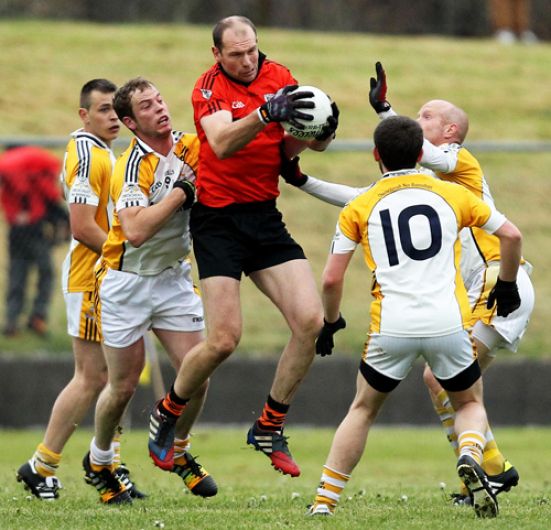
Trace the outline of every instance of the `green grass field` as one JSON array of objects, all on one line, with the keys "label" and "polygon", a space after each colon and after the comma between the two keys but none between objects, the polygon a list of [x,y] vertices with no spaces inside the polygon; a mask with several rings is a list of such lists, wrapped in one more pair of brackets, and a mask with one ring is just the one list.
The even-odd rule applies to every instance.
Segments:
[{"label": "green grass field", "polygon": [[273,471],[264,455],[256,453],[245,444],[246,427],[224,429],[199,425],[193,444],[193,452],[217,480],[220,492],[216,497],[206,500],[184,493],[181,478],[155,468],[147,457],[146,432],[138,431],[125,434],[122,443],[123,458],[131,468],[137,483],[150,497],[127,508],[100,506],[95,490],[83,482],[80,462],[89,444],[91,432],[80,430],[68,443],[59,473],[64,488],[58,502],[44,502],[29,496],[15,480],[15,471],[32,453],[41,436],[41,431],[0,431],[0,528],[5,529],[152,529],[164,526],[165,530],[185,528],[214,529],[334,528],[420,529],[470,529],[474,526],[491,529],[549,529],[551,489],[545,464],[551,442],[551,430],[539,428],[494,429],[502,449],[520,471],[521,479],[519,486],[507,494],[500,495],[500,514],[497,520],[477,520],[472,508],[452,506],[447,497],[458,485],[454,470],[454,457],[439,429],[385,428],[373,427],[366,451],[343,495],[341,504],[333,519],[305,518],[306,505],[312,501],[333,433],[332,429],[295,428],[291,424],[288,428],[291,449],[302,469],[301,477],[291,479]]},{"label": "green grass field", "polygon": [[[375,60],[382,60],[389,76],[389,98],[397,111],[414,116],[422,103],[431,98],[448,98],[466,109],[471,119],[469,140],[549,140],[551,136],[551,109],[549,91],[551,84],[551,45],[502,47],[490,39],[455,39],[433,36],[405,37],[380,35],[306,32],[259,28],[260,50],[290,67],[301,82],[322,87],[338,102],[341,112],[339,139],[369,138],[378,120],[367,103],[367,91]],[[195,80],[212,62],[209,26],[135,24],[121,25],[15,20],[0,20],[0,67],[4,81],[1,98],[0,136],[65,136],[80,125],[77,114],[78,93],[83,82],[93,77],[107,77],[119,84],[136,75],[145,75],[157,84],[171,108],[175,128],[193,130],[190,95]],[[479,155],[497,204],[525,233],[524,254],[535,266],[533,278],[538,295],[531,325],[519,349],[522,356],[551,357],[551,337],[547,329],[551,316],[550,234],[547,198],[551,196],[551,180],[547,172],[551,164],[551,152],[534,153],[483,153]],[[319,280],[339,210],[283,185],[279,203],[293,236],[303,245]],[[286,325],[271,304],[246,279],[243,284],[244,333],[237,355],[264,356],[280,352],[288,337]],[[349,327],[337,337],[337,350],[356,356],[361,349],[368,323],[370,277],[359,254],[354,260],[347,282],[343,311]],[[322,154],[308,153],[303,156],[303,169],[317,176],[354,185],[365,185],[378,177],[378,171],[369,152],[342,153],[330,152]],[[14,341],[0,337],[0,354],[31,354],[66,355],[71,346],[65,332],[64,304],[59,289],[53,302],[50,340],[40,340],[27,335]],[[0,298],[5,294],[5,276],[0,274]],[[58,270],[66,248],[57,249]],[[5,270],[5,253],[0,254],[0,271]],[[3,317],[3,304],[0,304],[0,321]]]}]

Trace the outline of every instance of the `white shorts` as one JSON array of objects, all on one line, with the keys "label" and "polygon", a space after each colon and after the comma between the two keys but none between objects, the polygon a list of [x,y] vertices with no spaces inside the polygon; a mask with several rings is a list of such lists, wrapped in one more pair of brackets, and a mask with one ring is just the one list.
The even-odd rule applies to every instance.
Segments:
[{"label": "white shorts", "polygon": [[458,332],[438,337],[401,337],[387,336],[371,333],[368,338],[363,355],[363,361],[378,372],[394,380],[403,380],[407,375],[417,357],[422,356],[428,363],[436,377],[443,380],[449,379],[457,375],[471,366],[476,358],[474,345],[468,331],[463,330]]},{"label": "white shorts", "polygon": [[95,342],[101,342],[101,335],[97,326],[94,304],[94,291],[87,291],[83,292],[72,292],[64,293],[64,297],[66,306],[67,322],[67,331],[69,336]]},{"label": "white shorts", "polygon": [[468,293],[473,311],[473,336],[491,350],[501,348],[516,352],[520,341],[526,330],[534,307],[535,297],[533,286],[525,266],[520,266],[517,277],[517,284],[521,301],[520,307],[506,317],[497,316],[494,309],[490,310],[486,309],[487,297],[496,280],[500,265],[496,263],[487,268],[480,269],[477,273],[471,276],[468,287]]},{"label": "white shorts", "polygon": [[120,348],[128,346],[141,339],[149,328],[187,332],[200,331],[204,329],[203,309],[201,300],[194,287],[191,276],[191,264],[186,261],[177,267],[168,269],[157,275],[145,276],[109,269],[99,277],[99,309],[101,329],[105,345]]}]

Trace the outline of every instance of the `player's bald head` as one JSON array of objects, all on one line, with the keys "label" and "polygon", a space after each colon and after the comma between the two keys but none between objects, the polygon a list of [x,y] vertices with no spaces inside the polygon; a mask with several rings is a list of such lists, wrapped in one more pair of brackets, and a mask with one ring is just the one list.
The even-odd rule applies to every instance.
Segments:
[{"label": "player's bald head", "polygon": [[446,100],[435,99],[428,102],[422,108],[431,108],[433,112],[439,115],[442,121],[443,126],[455,125],[453,137],[449,140],[459,143],[463,143],[468,131],[469,123],[467,114],[463,109]]},{"label": "player's bald head", "polygon": [[241,37],[245,38],[249,36],[251,29],[256,39],[257,31],[251,20],[246,17],[237,15],[233,15],[222,19],[213,27],[213,43],[215,47],[221,50],[223,46],[223,38],[226,30],[231,29],[237,38]]}]

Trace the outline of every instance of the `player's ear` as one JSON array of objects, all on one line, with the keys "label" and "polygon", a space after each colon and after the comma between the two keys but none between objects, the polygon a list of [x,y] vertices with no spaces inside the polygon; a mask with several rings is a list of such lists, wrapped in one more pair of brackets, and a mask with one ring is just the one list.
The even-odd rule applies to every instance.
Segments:
[{"label": "player's ear", "polygon": [[87,123],[88,119],[88,111],[86,108],[82,108],[82,106],[79,110],[79,116],[83,123]]},{"label": "player's ear", "polygon": [[216,46],[212,46],[211,50],[216,61],[217,62],[221,62],[221,52]]},{"label": "player's ear", "polygon": [[423,149],[421,149],[418,156],[417,161],[417,162],[421,162],[420,161],[423,155]]},{"label": "player's ear", "polygon": [[134,131],[137,129],[137,125],[135,121],[129,116],[124,116],[121,121],[123,122],[123,123],[129,130]]},{"label": "player's ear", "polygon": [[381,160],[377,147],[374,147],[373,150],[373,154],[375,161],[379,162]]},{"label": "player's ear", "polygon": [[447,124],[444,129],[444,136],[446,140],[449,140],[456,137],[458,129],[457,124],[452,122],[452,123]]}]

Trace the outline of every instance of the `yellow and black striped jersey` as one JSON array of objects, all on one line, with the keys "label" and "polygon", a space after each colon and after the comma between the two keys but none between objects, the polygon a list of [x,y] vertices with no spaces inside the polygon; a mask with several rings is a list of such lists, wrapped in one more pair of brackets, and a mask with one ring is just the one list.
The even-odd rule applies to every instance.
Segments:
[{"label": "yellow and black striped jersey", "polygon": [[[71,138],[67,146],[64,158],[63,170],[60,177],[64,190],[67,204],[82,204],[96,206],[95,221],[107,233],[109,229],[111,210],[109,202],[109,183],[115,160],[114,155],[108,145],[91,133],[79,129],[71,134]],[[95,282],[94,277],[94,266],[99,257],[98,254],[73,238],[62,268],[62,284],[64,292],[93,291]]]},{"label": "yellow and black striped jersey", "polygon": [[471,313],[469,301],[461,276],[460,266],[461,244],[458,238],[459,231],[464,227],[478,226],[494,233],[505,221],[504,216],[461,186],[444,182],[414,170],[404,170],[387,174],[351,202],[342,210],[333,244],[333,253],[349,252],[358,244],[362,244],[365,260],[373,275],[370,332],[395,336],[439,336],[452,333],[468,327]]},{"label": "yellow and black striped jersey", "polygon": [[194,181],[198,165],[199,141],[196,134],[190,134],[173,131],[174,146],[166,157],[154,151],[141,140],[134,138],[129,146],[116,162],[111,182],[110,193],[114,206],[113,222],[102,251],[102,259],[107,266],[113,269],[144,275],[154,275],[172,266],[186,257],[190,253],[191,241],[189,231],[189,209],[184,210],[180,208],[154,236],[138,248],[131,245],[124,235],[118,214],[124,208],[138,206],[147,207],[159,202],[170,193],[174,182],[182,179]]}]

